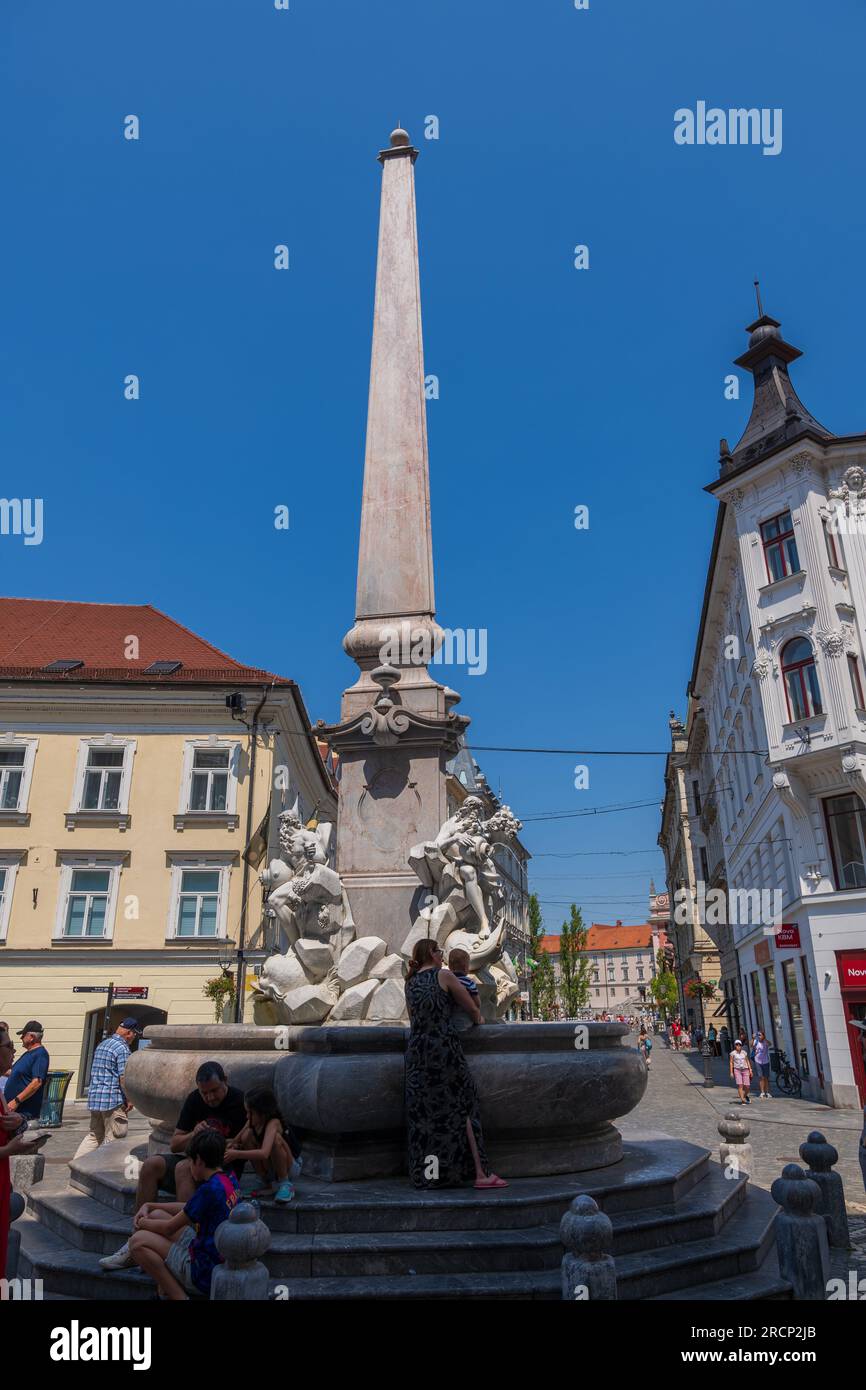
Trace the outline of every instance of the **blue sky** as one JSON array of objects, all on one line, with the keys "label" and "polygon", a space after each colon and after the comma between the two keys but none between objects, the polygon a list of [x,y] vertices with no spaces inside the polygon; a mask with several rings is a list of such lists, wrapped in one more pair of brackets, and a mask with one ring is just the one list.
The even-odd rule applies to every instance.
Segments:
[{"label": "blue sky", "polygon": [[[593,0],[579,13],[571,0],[293,0],[283,13],[268,0],[92,0],[84,7],[47,0],[5,7],[0,23],[4,291],[0,311],[0,441],[4,495],[44,498],[45,538],[39,547],[0,537],[0,593],[154,604],[238,658],[298,679],[313,717],[334,718],[353,669],[339,644],[353,617],[380,172],[375,156],[399,118],[422,149],[416,167],[427,371],[440,377],[440,398],[428,407],[438,612],[445,626],[488,629],[488,673],[451,672],[476,744],[664,749],[669,708],[683,709],[716,506],[701,488],[716,475],[719,436],[735,442],[748,415],[749,382],[739,402],[725,401],[722,386],[754,313],[753,278],[760,275],[765,305],[806,357],[792,369],[798,392],[821,421],[839,433],[859,430],[864,246],[862,62],[866,22],[855,0],[824,7],[798,0],[696,5],[693,0]],[[629,812],[527,824],[525,835],[550,930],[576,899],[589,921],[644,920],[649,874],[662,878],[656,804]],[[661,798],[663,760],[478,754],[490,779],[521,816]],[[783,152],[768,158],[756,147],[677,147],[673,112],[697,103],[783,109]],[[273,270],[275,244],[290,246],[291,270]],[[140,375],[141,400],[123,400],[126,374]],[[589,763],[590,788],[574,790],[575,762]],[[590,246],[590,270],[573,269],[575,244]],[[590,506],[590,530],[574,531],[574,507]],[[122,138],[126,115],[139,115],[140,141]],[[289,532],[273,529],[276,505],[290,507]],[[440,118],[439,141],[422,138],[429,114]]]}]

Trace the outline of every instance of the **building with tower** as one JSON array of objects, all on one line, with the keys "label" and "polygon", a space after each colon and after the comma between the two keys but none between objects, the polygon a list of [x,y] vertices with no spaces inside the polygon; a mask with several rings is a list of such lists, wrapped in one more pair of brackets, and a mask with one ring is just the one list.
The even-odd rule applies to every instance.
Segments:
[{"label": "building with tower", "polygon": [[[866,615],[866,434],[833,434],[814,417],[797,395],[788,368],[802,353],[784,339],[779,321],[763,313],[748,328],[748,348],[735,364],[754,378],[751,414],[733,450],[722,439],[718,475],[707,487],[718,508],[684,724],[673,719],[662,827],[673,923],[677,921],[677,893],[692,887],[690,930],[715,937],[727,1006],[738,1011],[743,1030],[763,1029],[774,1046],[784,1049],[804,1077],[804,1093],[840,1107],[866,1104],[866,1032],[856,1024],[866,1020],[866,713],[863,670]],[[727,920],[717,922],[720,898]]]}]

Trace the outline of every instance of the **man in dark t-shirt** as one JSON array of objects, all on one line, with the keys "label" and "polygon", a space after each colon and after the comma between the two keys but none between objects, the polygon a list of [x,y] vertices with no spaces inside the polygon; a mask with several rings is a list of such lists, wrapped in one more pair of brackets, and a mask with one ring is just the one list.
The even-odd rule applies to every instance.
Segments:
[{"label": "man in dark t-shirt", "polygon": [[[217,1061],[207,1061],[196,1072],[196,1090],[189,1094],[183,1104],[170,1145],[170,1153],[150,1157],[143,1162],[139,1174],[135,1204],[135,1213],[155,1202],[160,1189],[176,1197],[184,1205],[194,1194],[196,1186],[187,1150],[194,1135],[209,1127],[228,1141],[234,1139],[247,1123],[243,1092],[229,1085],[223,1067]],[[101,1268],[108,1270],[128,1268],[135,1263],[125,1242],[116,1253],[100,1260]],[[239,1182],[245,1164],[241,1161],[230,1166],[235,1177]]]},{"label": "man in dark t-shirt", "polygon": [[43,1029],[40,1022],[31,1019],[18,1033],[25,1051],[14,1063],[7,1079],[4,1098],[7,1109],[13,1112],[18,1111],[28,1119],[38,1120],[43,1102],[45,1082],[50,1064],[49,1054],[43,1044]]}]

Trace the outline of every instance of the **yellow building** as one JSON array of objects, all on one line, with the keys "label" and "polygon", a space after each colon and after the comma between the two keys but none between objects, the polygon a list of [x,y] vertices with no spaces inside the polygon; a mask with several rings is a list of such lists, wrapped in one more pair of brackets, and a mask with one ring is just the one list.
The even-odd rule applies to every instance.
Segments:
[{"label": "yellow building", "polygon": [[131,1013],[145,1023],[213,1022],[215,1007],[202,989],[225,966],[235,970],[242,935],[247,981],[272,946],[255,865],[277,853],[278,814],[298,801],[302,815],[336,818],[336,794],[295,682],[238,663],[152,607],[0,598],[0,1017],[16,1031],[31,1017],[43,1022],[52,1068],[75,1071],[68,1098],[85,1096],[92,1052],[102,1035],[108,984],[138,993],[115,999],[110,1026]]}]

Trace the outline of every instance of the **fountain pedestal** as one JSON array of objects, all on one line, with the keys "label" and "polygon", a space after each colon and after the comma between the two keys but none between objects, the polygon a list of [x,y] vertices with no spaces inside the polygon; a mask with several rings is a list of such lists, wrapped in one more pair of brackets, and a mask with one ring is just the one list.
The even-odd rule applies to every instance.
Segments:
[{"label": "fountain pedestal", "polygon": [[[408,1029],[327,1026],[280,1028],[239,1025],[202,1027],[161,1025],[145,1030],[152,1046],[132,1056],[126,1070],[126,1085],[131,1101],[159,1127],[158,1136],[170,1132],[202,1061],[220,1060],[231,1083],[244,1089],[263,1084],[274,1090],[284,1118],[302,1133],[305,1174],[334,1182],[396,1175],[405,1172],[404,1065]],[[580,1172],[616,1163],[622,1155],[622,1138],[612,1122],[638,1105],[646,1086],[646,1067],[636,1050],[623,1046],[626,1026],[612,1023],[588,1024],[542,1023],[482,1026],[460,1039],[481,1096],[481,1117],[488,1157],[496,1170],[509,1177],[531,1177]]]}]

